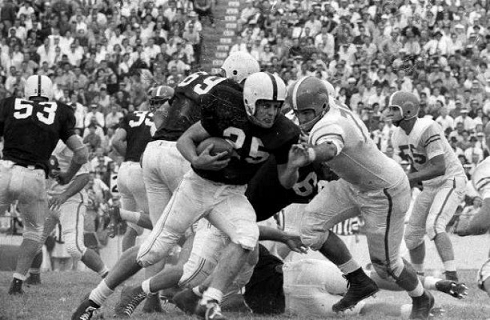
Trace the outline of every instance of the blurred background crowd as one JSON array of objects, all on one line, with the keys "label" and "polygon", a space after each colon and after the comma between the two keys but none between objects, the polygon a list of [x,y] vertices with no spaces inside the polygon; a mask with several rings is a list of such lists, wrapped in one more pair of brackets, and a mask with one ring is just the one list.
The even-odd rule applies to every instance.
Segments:
[{"label": "blurred background crowd", "polygon": [[[470,177],[475,165],[488,156],[483,129],[490,117],[490,37],[487,1],[460,0],[242,0],[239,14],[236,38],[229,51],[247,51],[258,60],[265,71],[278,74],[287,84],[305,75],[312,75],[328,81],[335,86],[338,100],[354,109],[367,125],[380,149],[406,167],[410,164],[399,157],[391,145],[392,123],[383,116],[390,94],[398,90],[411,91],[419,97],[422,105],[420,116],[433,118],[441,125]],[[91,192],[92,210],[103,218],[106,206],[118,200],[115,178],[122,159],[112,147],[111,140],[120,120],[127,112],[146,109],[147,91],[151,86],[162,84],[174,86],[190,73],[201,69],[203,48],[206,44],[204,30],[214,33],[223,17],[213,16],[213,5],[222,0],[58,0],[52,1],[30,0],[0,0],[0,98],[23,95],[25,79],[32,74],[47,74],[54,82],[55,99],[71,105],[75,111],[78,131],[91,150],[92,178],[87,188]],[[469,184],[467,200],[460,208],[466,212],[474,210],[481,202]]]}]

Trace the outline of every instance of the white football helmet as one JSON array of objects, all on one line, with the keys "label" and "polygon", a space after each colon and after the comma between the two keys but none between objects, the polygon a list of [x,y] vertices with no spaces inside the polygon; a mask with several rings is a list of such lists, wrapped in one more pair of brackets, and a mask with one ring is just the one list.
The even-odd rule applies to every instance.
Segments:
[{"label": "white football helmet", "polygon": [[42,97],[46,98],[50,100],[53,98],[53,84],[50,78],[44,75],[32,75],[27,79],[24,90],[24,98],[29,99],[35,97]]},{"label": "white football helmet", "polygon": [[256,103],[261,100],[285,102],[286,86],[283,80],[276,75],[265,72],[258,72],[247,77],[245,81],[243,95],[245,107],[247,114],[252,120],[254,123],[258,123],[255,117],[256,109]]},{"label": "white football helmet", "polygon": [[234,80],[239,83],[246,79],[249,75],[260,72],[260,66],[257,60],[252,56],[248,53],[244,52],[234,52],[228,56],[220,68],[225,72],[225,77]]}]

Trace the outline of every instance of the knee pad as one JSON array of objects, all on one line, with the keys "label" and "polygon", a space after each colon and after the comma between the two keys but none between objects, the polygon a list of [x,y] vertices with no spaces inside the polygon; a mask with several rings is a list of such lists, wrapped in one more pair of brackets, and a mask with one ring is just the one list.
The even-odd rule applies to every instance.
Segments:
[{"label": "knee pad", "polygon": [[390,278],[394,280],[397,280],[400,274],[403,272],[404,268],[404,264],[402,259],[398,257],[398,259],[389,263],[386,262],[388,261],[372,261],[372,264],[376,272],[382,279],[386,279]]},{"label": "knee pad", "polygon": [[259,236],[259,230],[258,225],[254,222],[249,222],[247,221],[237,226],[236,232],[233,233],[230,237],[231,242],[240,245],[243,249],[248,250],[254,250],[258,242]]},{"label": "knee pad", "polygon": [[169,255],[171,251],[178,242],[182,235],[179,233],[173,232],[170,230],[161,230],[159,231],[154,229],[150,235],[148,236],[140,247],[136,259],[137,263],[142,267],[145,268],[154,264],[160,261],[165,258]]},{"label": "knee pad", "polygon": [[187,287],[192,288],[198,286],[212,273],[215,268],[217,264],[213,261],[206,260],[201,258],[196,255],[191,254],[188,261],[184,265],[183,270],[183,274],[179,282],[179,287]]},{"label": "knee pad", "polygon": [[431,241],[433,241],[437,235],[437,234],[446,232],[446,225],[444,225],[445,221],[437,221],[437,220],[433,222],[435,223],[428,223],[426,229],[426,233],[428,237]]},{"label": "knee pad", "polygon": [[313,229],[308,228],[308,226],[304,227],[302,225],[301,232],[301,240],[304,245],[312,249],[313,250],[319,250],[328,238],[330,233],[330,231],[328,230],[320,233],[312,230]]},{"label": "knee pad", "polygon": [[415,228],[413,228],[407,227],[407,229],[404,237],[407,249],[412,250],[416,248],[421,245],[424,241],[425,231],[424,229],[420,230],[415,230]]},{"label": "knee pad", "polygon": [[67,252],[75,259],[81,259],[86,250],[87,250],[83,242],[83,239],[76,239],[76,238],[75,234],[69,233],[64,233],[64,236],[66,247]]}]

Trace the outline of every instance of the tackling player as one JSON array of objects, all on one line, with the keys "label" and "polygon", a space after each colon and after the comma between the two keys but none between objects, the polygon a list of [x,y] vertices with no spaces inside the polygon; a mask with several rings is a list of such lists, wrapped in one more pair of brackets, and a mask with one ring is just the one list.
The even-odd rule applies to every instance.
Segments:
[{"label": "tackling player", "polygon": [[302,220],[301,237],[304,244],[321,253],[339,267],[349,283],[349,289],[342,299],[331,307],[334,312],[340,312],[353,307],[360,301],[374,294],[379,290],[377,285],[365,274],[360,266],[352,257],[348,249],[338,236],[329,231],[335,224],[346,219],[360,215],[364,218],[370,257],[375,270],[383,278],[391,278],[412,297],[413,303],[411,318],[427,319],[434,304],[434,297],[422,285],[411,265],[400,257],[399,250],[403,237],[404,219],[410,203],[410,187],[407,176],[399,165],[381,152],[370,138],[368,130],[359,118],[348,109],[341,106],[329,104],[328,89],[321,80],[311,76],[299,79],[288,89],[288,98],[298,118],[301,127],[305,132],[309,132],[309,145],[298,145],[303,148],[303,164],[325,163],[341,178],[327,184],[307,206]]},{"label": "tackling player", "polygon": [[0,212],[4,212],[13,201],[19,200],[18,207],[25,225],[24,238],[20,246],[18,259],[13,281],[9,290],[9,294],[23,294],[22,285],[35,256],[42,246],[41,240],[47,208],[46,181],[48,174],[48,164],[51,153],[55,148],[60,138],[74,154],[67,171],[59,172],[56,177],[60,184],[68,183],[84,163],[88,162],[88,153],[79,136],[75,133],[74,126],[76,121],[72,108],[62,103],[50,101],[53,96],[53,85],[49,77],[36,75],[28,78],[25,86],[23,99],[12,97],[0,101],[0,134],[4,139],[3,160],[0,160]]},{"label": "tackling player", "polygon": [[392,140],[393,146],[398,151],[401,158],[410,162],[412,170],[408,174],[409,181],[412,186],[419,183],[423,183],[423,189],[416,199],[405,233],[405,241],[410,254],[411,261],[416,271],[423,274],[424,270],[425,248],[424,236],[427,235],[434,242],[445,269],[445,277],[449,280],[458,281],[453,248],[451,241],[446,231],[446,227],[456,211],[457,207],[464,199],[467,180],[465,172],[459,160],[446,139],[438,123],[430,119],[418,117],[420,105],[418,98],[413,94],[408,92],[398,91],[391,95],[388,106],[389,110],[387,116],[391,118],[396,127],[393,132]]},{"label": "tackling player", "polygon": [[[484,234],[490,230],[490,157],[488,157],[476,167],[472,177],[472,182],[474,187],[483,199],[483,204],[480,209],[471,219],[461,221],[456,225],[455,233],[461,236]],[[486,292],[490,297],[490,259],[483,264],[478,273],[478,287]],[[487,124],[484,130],[486,138],[486,144],[490,149],[490,124]]]},{"label": "tackling player", "polygon": [[[84,188],[89,180],[89,174],[90,168],[88,164],[84,164],[69,184],[63,185],[55,181],[51,181],[51,185],[48,189],[48,202],[49,208],[45,222],[41,243],[45,242],[47,238],[59,223],[62,228],[63,238],[65,242],[67,252],[71,255],[74,260],[80,260],[89,268],[99,274],[102,278],[106,276],[109,271],[99,255],[92,249],[85,247],[84,242],[84,219],[86,211],[85,202],[88,201],[88,196]],[[56,164],[58,168],[51,168],[50,176],[55,176],[57,172],[64,171],[68,168],[73,157],[73,152],[60,140],[51,157],[50,162]],[[42,262],[42,251],[40,251],[34,260],[29,272],[28,284],[40,284],[40,269]]]}]

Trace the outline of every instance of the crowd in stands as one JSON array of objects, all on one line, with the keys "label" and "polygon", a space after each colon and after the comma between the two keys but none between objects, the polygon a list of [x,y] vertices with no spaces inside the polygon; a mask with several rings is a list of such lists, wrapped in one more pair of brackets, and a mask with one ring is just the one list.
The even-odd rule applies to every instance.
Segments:
[{"label": "crowd in stands", "polygon": [[[431,117],[441,124],[451,144],[470,175],[473,167],[488,155],[483,128],[490,116],[490,32],[486,1],[464,0],[283,0],[244,0],[239,11],[237,37],[229,52],[246,51],[257,59],[264,70],[278,74],[287,84],[305,75],[312,75],[328,81],[336,87],[338,101],[348,105],[361,116],[381,150],[403,163],[391,146],[390,135],[394,125],[383,115],[390,95],[399,89],[414,92],[421,100],[421,117]],[[162,84],[174,86],[189,73],[200,69],[204,22],[208,21],[212,28],[221,17],[213,17],[212,7],[214,0],[42,0],[0,0],[0,99],[9,96],[22,96],[25,79],[32,74],[48,75],[54,83],[55,99],[74,107],[77,120],[76,127],[92,154],[92,181],[89,185],[96,212],[103,212],[104,205],[116,194],[113,178],[122,159],[112,148],[111,140],[121,118],[128,112],[145,108],[146,93],[150,86]]]}]

